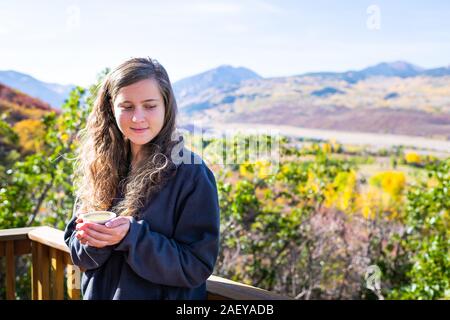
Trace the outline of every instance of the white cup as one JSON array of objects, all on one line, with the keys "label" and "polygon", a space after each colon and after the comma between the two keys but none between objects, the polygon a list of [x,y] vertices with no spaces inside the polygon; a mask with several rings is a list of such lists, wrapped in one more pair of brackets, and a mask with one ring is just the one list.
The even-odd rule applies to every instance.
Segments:
[{"label": "white cup", "polygon": [[84,222],[88,222],[100,224],[104,224],[108,221],[116,217],[115,213],[110,211],[106,211],[102,210],[104,211],[91,211],[80,215]]}]

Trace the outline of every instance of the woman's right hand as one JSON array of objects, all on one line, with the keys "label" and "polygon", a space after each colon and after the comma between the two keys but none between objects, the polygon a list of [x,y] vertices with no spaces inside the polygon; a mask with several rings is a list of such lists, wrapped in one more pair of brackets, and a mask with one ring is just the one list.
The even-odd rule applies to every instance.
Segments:
[{"label": "woman's right hand", "polygon": [[111,245],[114,245],[120,242],[126,235],[130,227],[131,217],[120,216],[111,220],[105,225],[98,224],[90,222],[84,222],[82,218],[77,218],[76,223],[77,221],[76,230],[77,230],[76,237],[80,242],[82,244],[86,244],[90,246],[100,248]]},{"label": "woman's right hand", "polygon": [[[82,245],[83,243],[83,245],[87,243],[87,241],[84,237],[84,230],[78,230],[78,228],[75,237],[79,240]],[[82,224],[83,222],[83,221],[82,217],[79,216],[76,220],[75,222],[78,224]]]}]

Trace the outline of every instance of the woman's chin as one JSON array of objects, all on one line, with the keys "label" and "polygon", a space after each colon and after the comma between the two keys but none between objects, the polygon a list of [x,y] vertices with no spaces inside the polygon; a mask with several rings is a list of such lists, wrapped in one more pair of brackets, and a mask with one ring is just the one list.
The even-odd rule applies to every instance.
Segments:
[{"label": "woman's chin", "polygon": [[144,145],[152,140],[152,137],[146,137],[148,138],[140,137],[130,137],[129,139],[133,144],[138,145]]}]

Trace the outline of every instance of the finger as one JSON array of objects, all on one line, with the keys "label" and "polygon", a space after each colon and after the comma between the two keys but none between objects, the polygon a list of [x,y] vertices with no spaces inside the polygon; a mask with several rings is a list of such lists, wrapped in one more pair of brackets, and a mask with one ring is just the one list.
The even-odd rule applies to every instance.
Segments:
[{"label": "finger", "polygon": [[97,223],[89,222],[85,222],[83,223],[77,224],[76,229],[77,230],[82,230],[93,229],[99,232],[104,233],[110,234],[110,230],[103,225]]},{"label": "finger", "polygon": [[80,230],[82,231],[77,231],[75,236],[76,236],[77,239],[81,239],[82,238],[84,234],[84,230]]},{"label": "finger", "polygon": [[121,217],[114,218],[107,222],[105,225],[107,228],[114,228],[119,226],[122,225],[126,224],[130,222],[130,219],[126,217],[120,216]]},{"label": "finger", "polygon": [[95,247],[100,248],[107,246],[108,244],[107,242],[100,240],[98,240],[92,237],[87,234],[86,233],[84,237],[86,240],[88,245],[91,246]]},{"label": "finger", "polygon": [[89,223],[87,226],[88,228],[96,231],[101,233],[108,234],[110,235],[114,233],[114,231],[104,225],[100,224],[93,223]]},{"label": "finger", "polygon": [[78,217],[75,222],[78,223],[82,223],[83,222],[83,218],[82,217]]},{"label": "finger", "polygon": [[85,244],[86,242],[85,238],[84,237],[84,231],[81,231],[77,232],[75,236],[79,241],[81,244]]},{"label": "finger", "polygon": [[121,225],[126,223],[126,221],[122,218],[124,217],[116,217],[118,218],[114,218],[107,222],[105,225],[107,228],[114,228]]},{"label": "finger", "polygon": [[85,230],[89,227],[90,223],[88,222],[80,222],[82,223],[77,223],[76,227],[74,228],[77,230]]},{"label": "finger", "polygon": [[85,230],[85,234],[97,240],[106,241],[111,241],[112,239],[111,234],[108,234],[102,233],[90,228],[89,228]]}]

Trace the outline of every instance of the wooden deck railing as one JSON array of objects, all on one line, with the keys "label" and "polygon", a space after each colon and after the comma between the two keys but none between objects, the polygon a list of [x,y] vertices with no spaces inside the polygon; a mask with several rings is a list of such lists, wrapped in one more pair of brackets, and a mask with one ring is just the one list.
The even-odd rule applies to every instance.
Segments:
[{"label": "wooden deck railing", "polygon": [[[31,296],[33,300],[46,300],[80,299],[80,292],[81,270],[72,263],[68,248],[63,239],[63,231],[48,227],[37,227],[33,228],[23,228],[0,230],[0,257],[6,258],[6,267],[4,272],[6,276],[6,299],[12,300],[16,299],[16,291],[15,287],[16,273],[15,257],[24,255],[31,254]],[[258,288],[250,286],[212,275],[207,281],[208,300],[222,299],[243,300],[267,300],[290,299],[280,295]]]}]

